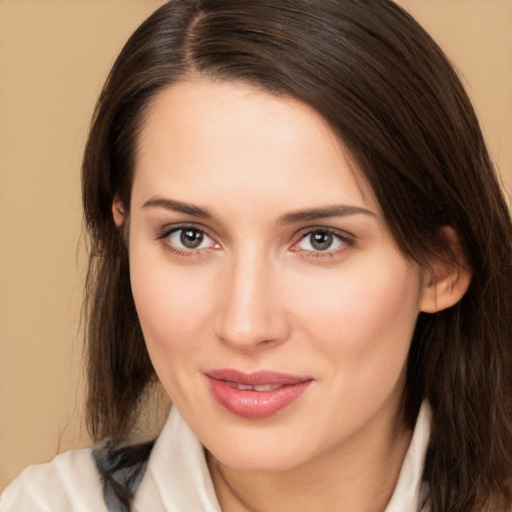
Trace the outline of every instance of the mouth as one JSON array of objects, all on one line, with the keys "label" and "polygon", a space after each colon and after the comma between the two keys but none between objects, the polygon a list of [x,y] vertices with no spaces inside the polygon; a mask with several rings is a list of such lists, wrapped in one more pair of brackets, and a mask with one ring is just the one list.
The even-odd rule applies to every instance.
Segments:
[{"label": "mouth", "polygon": [[225,409],[233,414],[244,418],[255,419],[260,419],[272,416],[299,399],[313,381],[312,377],[297,376],[264,370],[248,374],[231,369],[211,370],[205,374],[209,384],[209,388],[215,400]]},{"label": "mouth", "polygon": [[234,382],[224,381],[226,385],[238,390],[245,391],[258,391],[256,392],[270,391],[281,388],[283,385],[273,384],[253,385],[255,386]]}]

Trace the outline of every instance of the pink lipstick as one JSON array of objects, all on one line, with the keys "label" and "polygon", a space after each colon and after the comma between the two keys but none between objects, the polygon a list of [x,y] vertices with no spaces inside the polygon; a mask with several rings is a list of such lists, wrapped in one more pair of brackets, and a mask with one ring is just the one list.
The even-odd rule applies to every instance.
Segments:
[{"label": "pink lipstick", "polygon": [[313,380],[311,377],[302,377],[264,370],[248,374],[232,369],[220,369],[207,372],[206,376],[213,396],[217,402],[230,412],[241,417],[252,419],[259,419],[268,417],[276,413],[292,403],[304,393]]}]

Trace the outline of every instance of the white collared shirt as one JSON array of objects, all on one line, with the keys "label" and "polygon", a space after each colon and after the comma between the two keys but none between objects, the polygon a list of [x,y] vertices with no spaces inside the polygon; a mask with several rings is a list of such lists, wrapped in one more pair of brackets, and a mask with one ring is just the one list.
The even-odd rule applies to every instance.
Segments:
[{"label": "white collared shirt", "polygon": [[[135,497],[134,510],[140,512],[221,512],[207,466],[203,447],[174,406],[164,427],[154,446],[143,478]],[[91,449],[78,449],[60,454],[50,463],[30,466],[6,488],[0,499],[0,511],[7,512],[107,512],[103,497],[102,483],[96,469]],[[395,490],[385,512],[417,512],[424,461],[429,439],[431,418],[429,405],[425,403],[421,408],[411,442],[403,462]]]}]

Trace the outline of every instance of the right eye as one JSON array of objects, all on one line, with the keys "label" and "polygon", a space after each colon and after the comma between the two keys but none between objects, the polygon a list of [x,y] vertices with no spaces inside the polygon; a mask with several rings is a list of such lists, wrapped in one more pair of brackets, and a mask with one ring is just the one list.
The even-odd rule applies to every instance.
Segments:
[{"label": "right eye", "polygon": [[170,231],[166,237],[169,244],[174,248],[181,251],[191,251],[211,248],[215,248],[219,245],[214,241],[203,231],[197,228],[191,227],[182,227],[171,231]]}]

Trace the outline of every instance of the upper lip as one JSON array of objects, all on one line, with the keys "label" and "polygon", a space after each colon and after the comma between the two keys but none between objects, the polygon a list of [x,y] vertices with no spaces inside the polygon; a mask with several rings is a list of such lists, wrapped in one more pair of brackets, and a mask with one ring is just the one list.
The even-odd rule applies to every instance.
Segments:
[{"label": "upper lip", "polygon": [[312,377],[302,376],[297,376],[269,370],[261,370],[249,373],[245,373],[235,369],[214,369],[216,370],[207,371],[206,375],[211,378],[217,380],[221,380],[245,385],[254,386],[270,384],[273,385],[291,385],[312,380]]}]

